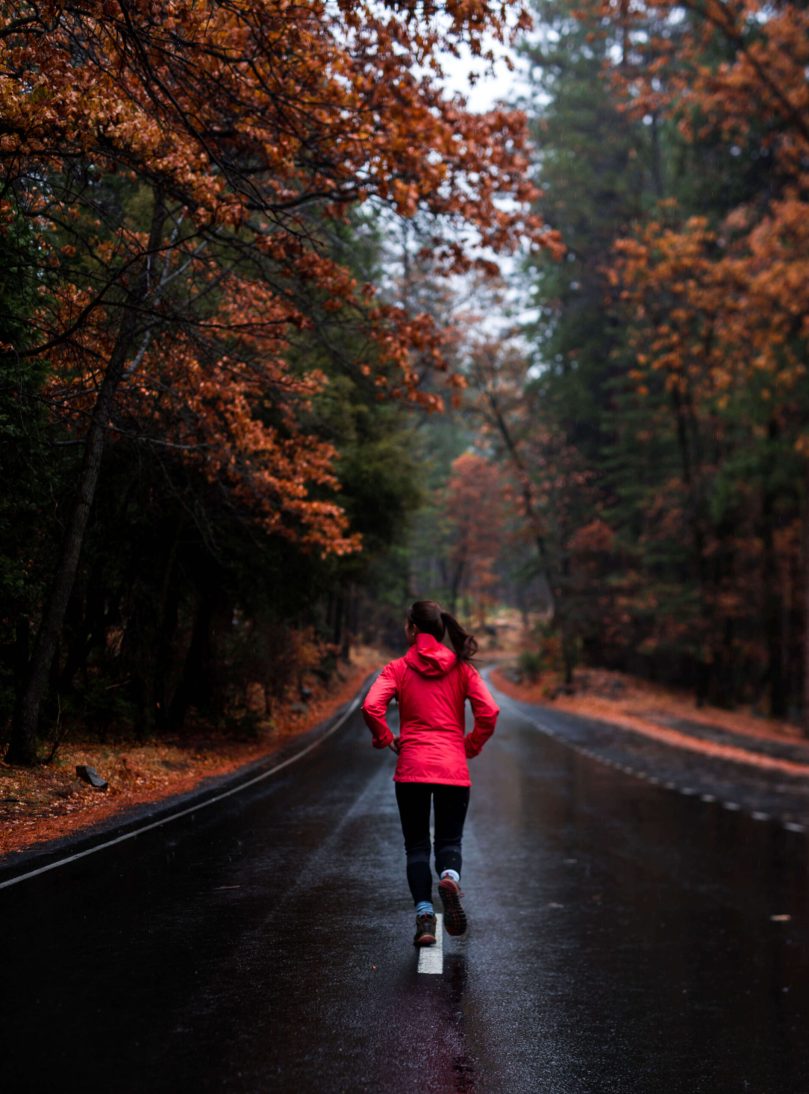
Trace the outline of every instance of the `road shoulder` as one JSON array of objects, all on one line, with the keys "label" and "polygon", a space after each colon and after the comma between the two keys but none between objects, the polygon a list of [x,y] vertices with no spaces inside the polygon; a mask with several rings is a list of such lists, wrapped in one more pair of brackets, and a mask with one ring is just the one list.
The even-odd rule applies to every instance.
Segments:
[{"label": "road shoulder", "polygon": [[503,674],[493,672],[488,676],[502,709],[516,715],[524,727],[552,738],[585,761],[620,772],[629,779],[623,782],[606,781],[610,788],[620,784],[623,795],[637,795],[643,782],[663,793],[673,793],[698,800],[718,818],[725,811],[745,813],[756,822],[771,822],[803,839],[809,831],[809,765],[760,753],[754,749],[755,741],[745,748],[723,745],[696,735],[680,733],[649,725],[623,724],[616,718],[599,718],[563,709],[554,704],[541,704],[514,697],[498,686]]},{"label": "road shoulder", "polygon": [[352,678],[352,692],[347,701],[343,695],[334,700],[330,713],[314,726],[278,741],[276,746],[250,762],[235,765],[226,771],[211,777],[202,776],[191,789],[181,793],[167,793],[116,811],[99,819],[92,814],[76,817],[77,822],[69,832],[52,839],[36,840],[0,856],[0,886],[15,878],[45,868],[65,858],[82,854],[101,844],[107,843],[205,805],[284,767],[331,735],[357,706],[372,677],[363,671],[358,678]]},{"label": "road shoulder", "polygon": [[587,696],[585,700],[564,696],[552,701],[540,702],[538,689],[517,684],[498,665],[490,675],[496,688],[518,702],[531,704],[548,711],[562,712],[620,727],[673,747],[688,749],[705,755],[792,775],[809,777],[809,742],[803,741],[793,732],[788,735],[779,722],[770,727],[763,724],[757,734],[748,717],[735,717],[729,712],[710,712],[725,723],[691,715],[680,703],[669,710],[642,709],[648,706],[653,708],[655,701],[651,695],[647,700]]}]

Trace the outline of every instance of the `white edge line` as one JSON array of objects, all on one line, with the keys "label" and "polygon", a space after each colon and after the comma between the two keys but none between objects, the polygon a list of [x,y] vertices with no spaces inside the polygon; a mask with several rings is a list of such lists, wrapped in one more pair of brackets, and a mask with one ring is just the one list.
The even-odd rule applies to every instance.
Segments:
[{"label": "white edge line", "polygon": [[[525,714],[508,695],[498,689],[499,693],[506,704],[511,707],[514,713],[523,718],[541,732],[558,740],[557,735],[551,730],[543,725],[536,719]],[[675,784],[667,784],[666,789],[670,786],[685,796],[698,796],[704,803],[712,803],[717,801],[716,796],[708,794],[700,794],[696,789],[689,787],[679,787]],[[563,739],[563,744],[572,749],[586,754],[596,761],[602,764],[611,762],[590,751]],[[643,772],[637,772],[630,768],[619,768],[626,773],[648,781],[660,786],[660,780]],[[807,826],[786,822],[781,825],[789,831],[803,834],[807,832]],[[753,820],[762,821],[768,821],[772,819],[769,814],[761,812],[752,812]],[[742,809],[734,803],[728,804],[722,803],[724,807],[733,811]]]},{"label": "white edge line", "polygon": [[196,812],[225,799],[264,780],[300,759],[321,744],[338,730],[359,705],[360,699],[358,695],[333,727],[298,753],[257,776],[230,789],[196,804],[101,843],[0,883],[0,889],[4,889],[90,855]]}]

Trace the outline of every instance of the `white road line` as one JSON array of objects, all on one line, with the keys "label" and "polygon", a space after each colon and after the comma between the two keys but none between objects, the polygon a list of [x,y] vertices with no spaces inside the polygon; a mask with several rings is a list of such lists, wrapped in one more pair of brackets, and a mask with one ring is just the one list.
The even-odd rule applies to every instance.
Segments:
[{"label": "white road line", "polygon": [[790,822],[785,822],[784,827],[789,831],[799,833],[806,833],[806,827],[800,823]]},{"label": "white road line", "polygon": [[738,803],[732,801],[723,802],[723,808],[730,811],[740,811],[741,807]]},{"label": "white road line", "polygon": [[752,818],[757,821],[766,821],[770,820],[770,816],[766,813],[762,812],[752,812]]},{"label": "white road line", "polygon": [[418,967],[417,971],[421,974],[441,974],[443,970],[443,917],[442,913],[436,913],[436,942],[434,946],[424,946],[419,949]]},{"label": "white road line", "polygon": [[716,796],[709,794],[701,794],[699,799],[703,802],[708,803],[713,803],[717,801]]},{"label": "white road line", "polygon": [[357,695],[343,715],[333,727],[298,753],[257,776],[232,788],[196,804],[111,839],[8,880],[0,882],[0,889],[7,888],[130,839],[190,814],[195,813],[246,789],[266,779],[297,761],[317,747],[338,730],[359,705],[361,697]]}]

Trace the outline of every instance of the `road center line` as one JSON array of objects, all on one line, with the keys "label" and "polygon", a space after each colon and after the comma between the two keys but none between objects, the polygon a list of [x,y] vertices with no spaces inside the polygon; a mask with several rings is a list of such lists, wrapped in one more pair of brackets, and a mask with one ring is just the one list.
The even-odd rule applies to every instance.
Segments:
[{"label": "road center line", "polygon": [[0,890],[14,885],[128,840],[144,833],[201,810],[244,790],[268,778],[279,771],[298,761],[334,734],[357,708],[361,702],[358,694],[333,727],[299,752],[257,776],[210,798],[150,823],[127,832],[119,836],[63,858],[0,883]]},{"label": "road center line", "polygon": [[418,974],[441,974],[443,970],[443,915],[439,912],[436,916],[436,943],[432,946],[424,946],[419,948],[418,969]]}]

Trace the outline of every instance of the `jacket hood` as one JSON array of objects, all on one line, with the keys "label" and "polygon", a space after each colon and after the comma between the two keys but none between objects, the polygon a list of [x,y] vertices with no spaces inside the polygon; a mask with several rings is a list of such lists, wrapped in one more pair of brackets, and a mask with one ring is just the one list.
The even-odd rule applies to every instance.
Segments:
[{"label": "jacket hood", "polygon": [[440,677],[444,675],[455,665],[457,658],[455,653],[439,642],[431,635],[424,633],[417,633],[416,641],[410,648],[404,658],[407,665],[424,676],[431,677]]}]

